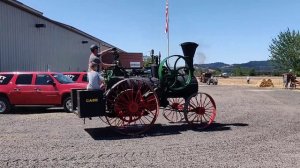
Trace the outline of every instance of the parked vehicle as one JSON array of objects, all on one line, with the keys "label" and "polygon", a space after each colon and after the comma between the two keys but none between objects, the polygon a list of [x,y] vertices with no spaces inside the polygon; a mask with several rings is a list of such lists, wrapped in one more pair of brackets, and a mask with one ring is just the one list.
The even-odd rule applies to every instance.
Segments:
[{"label": "parked vehicle", "polygon": [[204,73],[202,73],[200,77],[200,82],[204,83],[208,83],[206,82],[212,77],[212,73],[208,72]]},{"label": "parked vehicle", "polygon": [[212,84],[213,85],[217,85],[218,83],[218,81],[217,77],[212,76],[211,78],[207,79],[207,82],[205,82],[209,85]]},{"label": "parked vehicle", "polygon": [[87,72],[63,72],[61,73],[68,77],[72,79],[72,81],[73,81],[77,83],[88,83]]},{"label": "parked vehicle", "polygon": [[63,106],[65,111],[70,112],[72,107],[71,96],[70,98],[71,89],[77,88],[82,89],[86,88],[86,83],[75,83],[64,75],[60,73],[54,72],[0,72],[0,113],[8,113],[13,106],[26,106],[30,105],[53,106]]},{"label": "parked vehicle", "polygon": [[223,73],[219,76],[225,78],[229,78],[229,77],[228,73]]}]

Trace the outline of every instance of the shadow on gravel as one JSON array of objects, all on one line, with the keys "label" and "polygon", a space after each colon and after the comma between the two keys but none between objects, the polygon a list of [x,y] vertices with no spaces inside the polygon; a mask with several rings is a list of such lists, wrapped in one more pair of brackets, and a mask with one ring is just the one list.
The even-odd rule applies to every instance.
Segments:
[{"label": "shadow on gravel", "polygon": [[96,128],[88,128],[84,130],[95,140],[113,140],[128,139],[132,139],[148,137],[161,136],[179,134],[181,134],[182,131],[186,131],[190,129],[191,128],[187,125],[186,124],[182,125],[169,125],[155,124],[150,128],[151,129],[140,135],[128,136],[130,135],[123,135],[116,132],[111,128],[110,127]]},{"label": "shadow on gravel", "polygon": [[200,132],[224,131],[231,130],[232,125],[233,126],[240,127],[248,126],[248,124],[242,123],[223,124],[219,123],[212,123],[209,127],[204,130],[202,130],[192,129],[189,125],[185,124],[169,125],[155,124],[146,132],[140,135],[129,136],[127,135],[123,135],[116,132],[111,128],[110,127],[96,128],[86,128],[85,131],[95,140],[113,140],[128,139],[132,139],[148,137],[161,136],[170,135],[181,134],[181,132],[190,130]]},{"label": "shadow on gravel", "polygon": [[193,131],[209,132],[218,131],[222,131],[231,130],[231,127],[234,126],[241,127],[248,126],[248,124],[242,123],[236,123],[228,124],[216,123],[212,123],[209,127],[204,130],[195,130]]},{"label": "shadow on gravel", "polygon": [[34,114],[51,113],[60,113],[65,111],[61,108],[55,108],[51,107],[53,108],[45,107],[16,107],[9,113],[7,113],[11,115],[16,114]]}]

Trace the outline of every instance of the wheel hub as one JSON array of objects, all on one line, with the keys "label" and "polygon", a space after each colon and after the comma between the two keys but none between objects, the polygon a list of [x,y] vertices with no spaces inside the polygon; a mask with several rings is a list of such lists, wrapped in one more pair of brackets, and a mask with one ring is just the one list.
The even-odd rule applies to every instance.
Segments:
[{"label": "wheel hub", "polygon": [[171,105],[172,109],[178,109],[179,103],[174,103]]},{"label": "wheel hub", "polygon": [[139,108],[137,103],[135,102],[131,102],[128,106],[128,111],[131,113],[136,113],[137,112]]},{"label": "wheel hub", "polygon": [[183,106],[182,104],[178,103],[174,103],[171,105],[172,109],[173,109],[177,110],[182,111],[184,107]]},{"label": "wheel hub", "polygon": [[72,103],[70,99],[68,102],[67,100],[66,106],[69,111],[72,111]]},{"label": "wheel hub", "polygon": [[196,113],[200,115],[204,115],[205,113],[205,108],[203,107],[197,107],[195,110]]},{"label": "wheel hub", "polygon": [[5,110],[5,103],[4,105],[1,101],[0,104],[0,112],[4,112]]},{"label": "wheel hub", "polygon": [[143,113],[139,105],[143,104],[142,103],[142,101],[140,97],[138,98],[135,96],[131,96],[133,95],[133,91],[132,89],[128,89],[119,94],[115,100],[114,109],[114,110],[117,114],[118,117],[122,120],[128,122],[133,122],[138,120],[143,114]]}]

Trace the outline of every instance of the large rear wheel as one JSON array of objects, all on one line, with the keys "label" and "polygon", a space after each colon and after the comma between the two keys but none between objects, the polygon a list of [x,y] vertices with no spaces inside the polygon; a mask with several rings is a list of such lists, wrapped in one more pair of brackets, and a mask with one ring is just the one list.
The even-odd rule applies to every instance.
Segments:
[{"label": "large rear wheel", "polygon": [[186,121],[194,128],[200,130],[207,128],[214,120],[216,116],[216,106],[215,102],[211,96],[205,93],[198,92],[190,96],[187,100],[185,104],[185,108],[186,112],[184,114]]},{"label": "large rear wheel", "polygon": [[106,97],[107,101],[107,108],[109,113],[106,116],[107,121],[110,126],[115,130],[120,133],[128,135],[133,135],[142,133],[148,130],[155,122],[159,112],[159,105],[158,98],[152,87],[146,82],[140,79],[126,79],[117,83],[111,88]]}]

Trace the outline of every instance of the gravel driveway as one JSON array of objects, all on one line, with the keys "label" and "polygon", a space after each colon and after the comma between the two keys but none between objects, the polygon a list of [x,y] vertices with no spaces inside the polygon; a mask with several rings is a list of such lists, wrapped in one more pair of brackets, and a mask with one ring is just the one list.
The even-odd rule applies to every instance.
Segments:
[{"label": "gravel driveway", "polygon": [[209,94],[215,99],[217,106],[217,113],[216,122],[208,129],[202,132],[191,130],[184,122],[175,124],[169,123],[160,115],[154,127],[144,135],[133,137],[123,136],[113,132],[99,119],[86,120],[86,124],[74,114],[62,112],[56,109],[49,110],[37,109],[17,109],[14,113],[0,115],[0,167],[176,167],[180,168],[185,167],[268,167],[288,167],[293,168],[300,167],[300,92],[296,91],[280,89],[266,89],[230,86],[212,86],[202,85],[199,90]]}]

